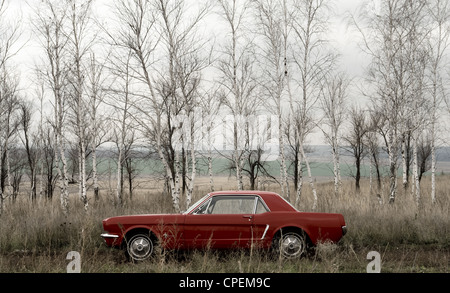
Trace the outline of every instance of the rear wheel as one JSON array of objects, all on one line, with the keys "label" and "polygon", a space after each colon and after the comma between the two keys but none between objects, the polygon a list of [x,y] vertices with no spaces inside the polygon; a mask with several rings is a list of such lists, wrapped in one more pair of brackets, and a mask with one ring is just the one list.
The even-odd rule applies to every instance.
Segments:
[{"label": "rear wheel", "polygon": [[307,249],[306,244],[306,238],[303,233],[295,232],[290,232],[282,233],[274,239],[274,247],[276,252],[281,256],[288,259],[295,259],[300,257],[305,254]]},{"label": "rear wheel", "polygon": [[148,234],[139,233],[132,236],[127,242],[126,249],[126,253],[130,260],[139,262],[147,259],[153,254],[154,248],[154,242],[150,235]]}]

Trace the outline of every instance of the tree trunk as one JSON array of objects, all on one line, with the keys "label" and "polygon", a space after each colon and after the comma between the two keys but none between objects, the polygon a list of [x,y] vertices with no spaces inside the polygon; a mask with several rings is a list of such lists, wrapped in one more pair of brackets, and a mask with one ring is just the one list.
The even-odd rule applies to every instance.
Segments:
[{"label": "tree trunk", "polygon": [[414,134],[413,139],[413,175],[414,183],[413,181],[414,189],[414,195],[417,206],[419,206],[420,200],[420,182],[419,177],[418,154],[417,147],[418,149],[417,142],[417,134]]},{"label": "tree trunk", "polygon": [[83,134],[80,144],[79,155],[80,173],[79,178],[80,176],[80,187],[79,185],[80,191],[80,198],[83,204],[85,212],[86,211],[88,210],[88,200],[87,196],[86,179],[86,150],[84,142],[84,136]]},{"label": "tree trunk", "polygon": [[432,132],[431,151],[432,160],[431,165],[431,199],[433,204],[437,203],[436,202],[436,156],[435,137],[435,130],[434,121],[433,119],[432,126]]},{"label": "tree trunk", "polygon": [[189,117],[191,121],[190,122],[190,145],[191,167],[191,177],[189,182],[188,191],[186,197],[186,208],[187,210],[190,206],[192,198],[193,192],[196,176],[196,161],[195,148],[194,121],[194,117]]},{"label": "tree trunk", "polygon": [[69,205],[68,201],[69,197],[68,186],[68,182],[69,182],[67,174],[67,163],[62,142],[60,142],[59,145],[59,149],[62,166],[62,168],[63,169],[59,168],[60,184],[60,201],[63,212],[66,215],[68,215],[69,209]]},{"label": "tree trunk", "polygon": [[335,196],[339,196],[341,184],[340,166],[339,149],[336,135],[334,135],[333,138],[333,145],[332,149],[333,161],[334,168],[333,166],[334,180],[334,186]]},{"label": "tree trunk", "polygon": [[397,151],[395,134],[392,134],[393,130],[390,130],[389,133],[388,155],[389,157],[389,176],[390,180],[389,199],[389,203],[392,204],[395,202],[397,183]]},{"label": "tree trunk", "polygon": [[318,201],[318,198],[316,190],[314,183],[314,179],[313,179],[311,170],[308,158],[306,156],[303,146],[302,142],[300,145],[300,147],[301,153],[306,165],[307,171],[308,173],[309,183],[311,187],[313,196],[313,203],[312,210],[316,210]]},{"label": "tree trunk", "polygon": [[241,156],[240,151],[238,148],[239,144],[238,137],[238,131],[237,120],[236,122],[237,117],[235,115],[235,118],[233,122],[234,128],[233,126],[234,130],[233,136],[234,134],[234,161],[236,170],[237,190],[243,190],[243,177],[241,167]]},{"label": "tree trunk", "polygon": [[94,194],[94,200],[97,201],[99,200],[99,187],[98,180],[97,163],[97,159],[96,148],[94,145],[92,148],[92,170]]},{"label": "tree trunk", "polygon": [[302,160],[302,155],[297,152],[296,157],[297,155],[297,169],[296,167],[297,172],[296,174],[297,180],[296,195],[295,206],[298,206],[300,202],[301,198],[303,183],[303,179]]},{"label": "tree trunk", "polygon": [[119,151],[117,163],[117,183],[116,194],[117,204],[122,207],[123,203],[123,162],[123,157],[122,159],[123,154],[123,150],[121,146],[119,147]]},{"label": "tree trunk", "polygon": [[407,155],[408,149],[407,151],[406,137],[405,139],[406,134],[403,134],[402,145],[402,177],[403,187],[406,192],[408,185],[408,177],[409,179],[408,168]]}]

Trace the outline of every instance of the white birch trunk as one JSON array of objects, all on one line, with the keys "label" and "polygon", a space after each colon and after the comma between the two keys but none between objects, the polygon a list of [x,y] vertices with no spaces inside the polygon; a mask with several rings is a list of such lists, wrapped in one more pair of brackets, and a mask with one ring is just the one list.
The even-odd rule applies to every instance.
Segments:
[{"label": "white birch trunk", "polygon": [[334,130],[334,134],[332,139],[333,141],[333,147],[332,149],[333,153],[334,175],[334,181],[335,195],[339,197],[340,192],[341,184],[340,164],[339,149],[337,138],[337,132],[338,131]]},{"label": "white birch trunk", "polygon": [[212,162],[212,150],[213,146],[211,138],[211,135],[212,121],[208,121],[209,124],[207,129],[208,135],[207,133],[208,139],[208,168],[209,178],[210,192],[213,192],[214,190],[214,178]]},{"label": "white birch trunk", "polygon": [[69,196],[68,189],[67,163],[65,155],[63,139],[62,134],[62,123],[63,119],[62,104],[62,99],[59,92],[55,92],[55,98],[56,102],[55,109],[55,118],[56,122],[55,131],[55,162],[57,169],[59,179],[60,193],[60,202],[62,211],[65,216],[67,216],[69,212],[69,204],[68,200]]},{"label": "white birch trunk", "polygon": [[312,176],[312,172],[310,166],[308,158],[307,158],[304,150],[303,143],[300,143],[300,149],[303,159],[304,159],[308,174],[309,182],[310,185],[312,190],[313,198],[313,203],[312,210],[316,210],[318,201],[318,198],[316,190],[314,183],[314,180]]},{"label": "white birch trunk", "polygon": [[191,173],[191,177],[189,180],[189,184],[186,197],[186,209],[189,208],[192,200],[192,198],[194,187],[196,176],[196,164],[195,151],[193,146],[191,149],[191,169],[192,167]]},{"label": "white birch trunk", "polygon": [[122,191],[123,193],[122,186],[122,165],[123,147],[121,146],[120,145],[119,150],[117,164],[117,181],[116,196],[117,202],[119,206],[122,206],[123,200]]},{"label": "white birch trunk", "polygon": [[238,150],[239,145],[238,138],[238,127],[236,119],[238,117],[235,117],[234,126],[234,161],[236,170],[237,190],[243,190],[243,179],[241,167],[241,156],[239,148]]},{"label": "white birch trunk", "polygon": [[[284,149],[283,132],[282,119],[281,106],[280,104],[279,106],[278,113],[278,119],[279,149],[280,147],[279,153],[281,161],[280,166],[281,184],[281,188],[283,196],[289,201],[290,201],[290,191],[287,173],[286,162],[285,154]],[[277,102],[281,104],[281,99],[280,97],[280,101]]]},{"label": "white birch trunk", "polygon": [[190,138],[190,145],[191,167],[191,177],[189,180],[189,184],[186,197],[186,208],[187,210],[190,206],[192,198],[193,192],[196,176],[196,163],[195,148],[195,144],[194,117],[190,117],[190,132],[189,130]]},{"label": "white birch trunk", "polygon": [[88,202],[86,186],[86,158],[85,151],[84,136],[80,145],[79,159],[80,161],[80,194],[81,202],[82,200],[84,206],[84,210],[87,211],[88,209]]},{"label": "white birch trunk", "polygon": [[436,151],[435,144],[434,131],[434,126],[433,124],[431,147],[431,154],[432,158],[431,167],[431,199],[433,204],[437,203],[436,202]]},{"label": "white birch trunk", "polygon": [[210,150],[208,158],[209,182],[210,188],[210,192],[214,192],[214,178],[212,164],[212,154]]},{"label": "white birch trunk", "polygon": [[417,135],[414,135],[413,140],[413,167],[414,181],[415,189],[414,193],[415,199],[417,206],[419,206],[420,200],[420,185],[419,178],[418,161],[417,142]]},{"label": "white birch trunk", "polygon": [[298,206],[300,202],[301,198],[303,184],[303,180],[302,161],[302,156],[299,156],[297,164],[298,175],[297,178],[297,184],[296,197],[295,206]]},{"label": "white birch trunk", "polygon": [[69,198],[68,185],[67,166],[67,162],[64,151],[63,143],[61,141],[59,144],[59,149],[62,166],[62,169],[58,168],[60,173],[60,192],[61,190],[60,198],[61,206],[64,214],[67,215],[69,211],[69,207],[68,198]]},{"label": "white birch trunk", "polygon": [[437,69],[435,64],[435,68],[433,68],[433,93],[432,91],[433,99],[432,109],[431,122],[431,196],[432,204],[436,204],[436,121],[437,99]]},{"label": "white birch trunk", "polygon": [[396,142],[395,135],[391,132],[394,130],[389,130],[389,143],[388,147],[389,157],[389,174],[390,180],[389,199],[389,203],[394,203],[396,194],[397,182],[397,178],[396,174],[397,168],[397,147],[395,146]]},{"label": "white birch trunk", "polygon": [[407,154],[407,149],[406,144],[405,137],[403,137],[402,142],[402,177],[403,187],[406,191],[408,183],[408,178],[409,174],[407,174],[407,163],[408,163],[406,158]]},{"label": "white birch trunk", "polygon": [[98,181],[97,162],[96,148],[94,145],[92,148],[92,170],[94,193],[94,198],[96,201],[99,200],[99,186]]}]

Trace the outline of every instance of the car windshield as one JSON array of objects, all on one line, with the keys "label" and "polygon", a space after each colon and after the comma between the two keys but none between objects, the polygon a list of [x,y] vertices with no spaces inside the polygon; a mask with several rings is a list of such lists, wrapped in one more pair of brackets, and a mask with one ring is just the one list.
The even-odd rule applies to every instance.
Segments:
[{"label": "car windshield", "polygon": [[204,196],[199,200],[193,204],[188,208],[189,209],[185,211],[184,214],[188,214],[190,213],[201,203],[210,195],[208,194],[207,194]]}]

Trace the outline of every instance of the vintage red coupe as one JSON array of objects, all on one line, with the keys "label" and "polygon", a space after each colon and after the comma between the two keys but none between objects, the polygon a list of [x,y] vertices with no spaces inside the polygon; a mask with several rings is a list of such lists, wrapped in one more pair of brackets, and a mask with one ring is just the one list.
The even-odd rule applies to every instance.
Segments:
[{"label": "vintage red coupe", "polygon": [[281,255],[287,258],[295,258],[304,254],[308,246],[314,246],[319,242],[331,241],[336,242],[340,240],[347,230],[344,218],[341,214],[299,212],[289,203],[276,193],[263,191],[222,191],[209,193],[190,207],[187,211],[181,214],[161,214],[120,216],[103,219],[103,226],[105,233],[101,235],[108,246],[124,249],[128,257],[134,261],[140,261],[149,258],[154,252],[157,245],[164,249],[180,249],[178,250],[205,248],[221,249],[244,248],[255,247],[265,249],[273,249]]}]

